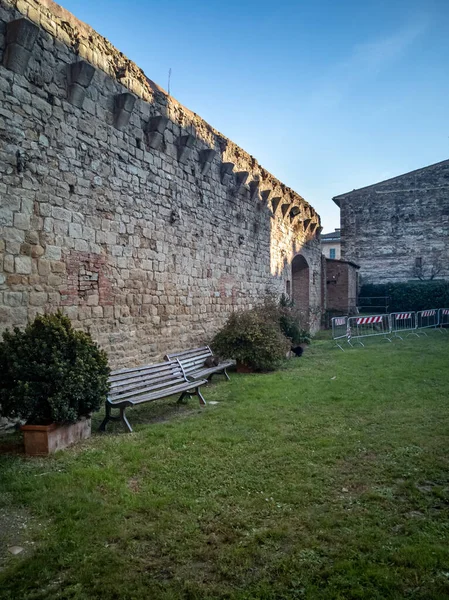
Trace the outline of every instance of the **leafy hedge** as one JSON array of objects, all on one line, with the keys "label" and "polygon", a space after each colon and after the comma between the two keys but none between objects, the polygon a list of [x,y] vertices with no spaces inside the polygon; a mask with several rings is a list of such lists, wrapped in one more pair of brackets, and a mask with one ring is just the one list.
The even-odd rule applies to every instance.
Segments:
[{"label": "leafy hedge", "polygon": [[23,419],[32,424],[64,423],[77,421],[80,417],[89,415],[98,409],[105,400],[108,390],[108,381],[109,369],[106,353],[97,346],[88,334],[73,329],[70,320],[59,312],[52,315],[40,315],[22,331],[17,328],[12,332],[6,331],[0,344],[0,416]]},{"label": "leafy hedge", "polygon": [[[440,308],[449,307],[449,281],[414,281],[409,282],[378,284],[366,284],[361,287],[359,297],[374,297],[389,296],[389,312],[403,311],[408,310],[416,311],[431,308]],[[364,299],[363,303],[365,307],[369,306],[368,302]],[[372,305],[379,302],[373,300]]]}]

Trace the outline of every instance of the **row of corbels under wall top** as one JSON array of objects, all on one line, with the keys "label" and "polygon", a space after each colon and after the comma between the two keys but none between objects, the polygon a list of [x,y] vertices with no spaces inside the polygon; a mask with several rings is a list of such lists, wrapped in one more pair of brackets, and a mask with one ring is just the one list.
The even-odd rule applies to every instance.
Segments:
[{"label": "row of corbels under wall top", "polygon": [[[234,171],[234,162],[221,162],[220,177],[222,185],[232,185],[235,196],[246,186],[252,200],[263,199],[274,216],[290,222],[291,226],[302,224],[303,230],[311,234],[319,234],[322,230],[314,210],[303,202],[283,196],[273,196],[273,190],[260,190],[260,180],[253,180],[246,184],[250,175],[249,171]],[[8,23],[6,30],[6,46],[2,64],[8,69],[20,75],[25,75],[30,57],[40,29],[37,25],[23,17]],[[67,77],[68,81],[67,100],[77,108],[82,109],[85,97],[97,69],[85,60],[79,60],[69,65]],[[137,98],[129,91],[114,96],[114,126],[120,131],[128,126]],[[158,151],[163,145],[165,132],[169,121],[168,117],[160,115],[149,119],[144,132],[147,148]],[[187,133],[178,137],[178,161],[186,165],[189,159],[196,140],[195,136]],[[201,175],[207,175],[217,153],[214,149],[204,149],[199,152]]]}]

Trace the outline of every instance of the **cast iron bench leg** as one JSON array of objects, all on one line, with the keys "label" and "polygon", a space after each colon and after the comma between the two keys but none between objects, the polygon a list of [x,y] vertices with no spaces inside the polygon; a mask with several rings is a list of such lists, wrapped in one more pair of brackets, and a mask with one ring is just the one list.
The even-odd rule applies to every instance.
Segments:
[{"label": "cast iron bench leg", "polygon": [[223,371],[224,374],[227,380],[230,381],[230,378],[227,372],[226,367]]},{"label": "cast iron bench leg", "polygon": [[206,402],[200,391],[199,387],[198,386],[195,390],[195,393],[199,398],[200,405],[206,405]]},{"label": "cast iron bench leg", "polygon": [[106,401],[105,410],[106,414],[104,419],[100,425],[99,428],[100,431],[106,431],[106,426],[109,421],[113,419],[111,415],[111,405],[107,402]]}]

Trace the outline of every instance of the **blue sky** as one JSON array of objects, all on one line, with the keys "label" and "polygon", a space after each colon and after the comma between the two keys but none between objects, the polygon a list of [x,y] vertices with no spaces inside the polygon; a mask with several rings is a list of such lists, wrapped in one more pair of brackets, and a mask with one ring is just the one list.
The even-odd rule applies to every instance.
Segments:
[{"label": "blue sky", "polygon": [[449,0],[279,0],[275,2],[246,0],[221,2],[217,0],[62,0],[63,6],[94,28],[143,69],[148,77],[167,90],[168,72],[171,67],[171,94],[257,158],[262,165],[309,201],[321,216],[325,233],[339,226],[339,210],[330,199],[335,195],[449,158]]}]

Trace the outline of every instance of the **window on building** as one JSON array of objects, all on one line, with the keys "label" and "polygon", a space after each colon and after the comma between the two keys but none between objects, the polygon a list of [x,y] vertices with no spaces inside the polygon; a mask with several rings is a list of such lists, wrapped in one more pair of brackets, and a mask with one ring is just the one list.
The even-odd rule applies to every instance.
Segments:
[{"label": "window on building", "polygon": [[330,256],[329,254],[330,259],[335,259],[336,257],[336,249],[334,248],[330,248]]}]

